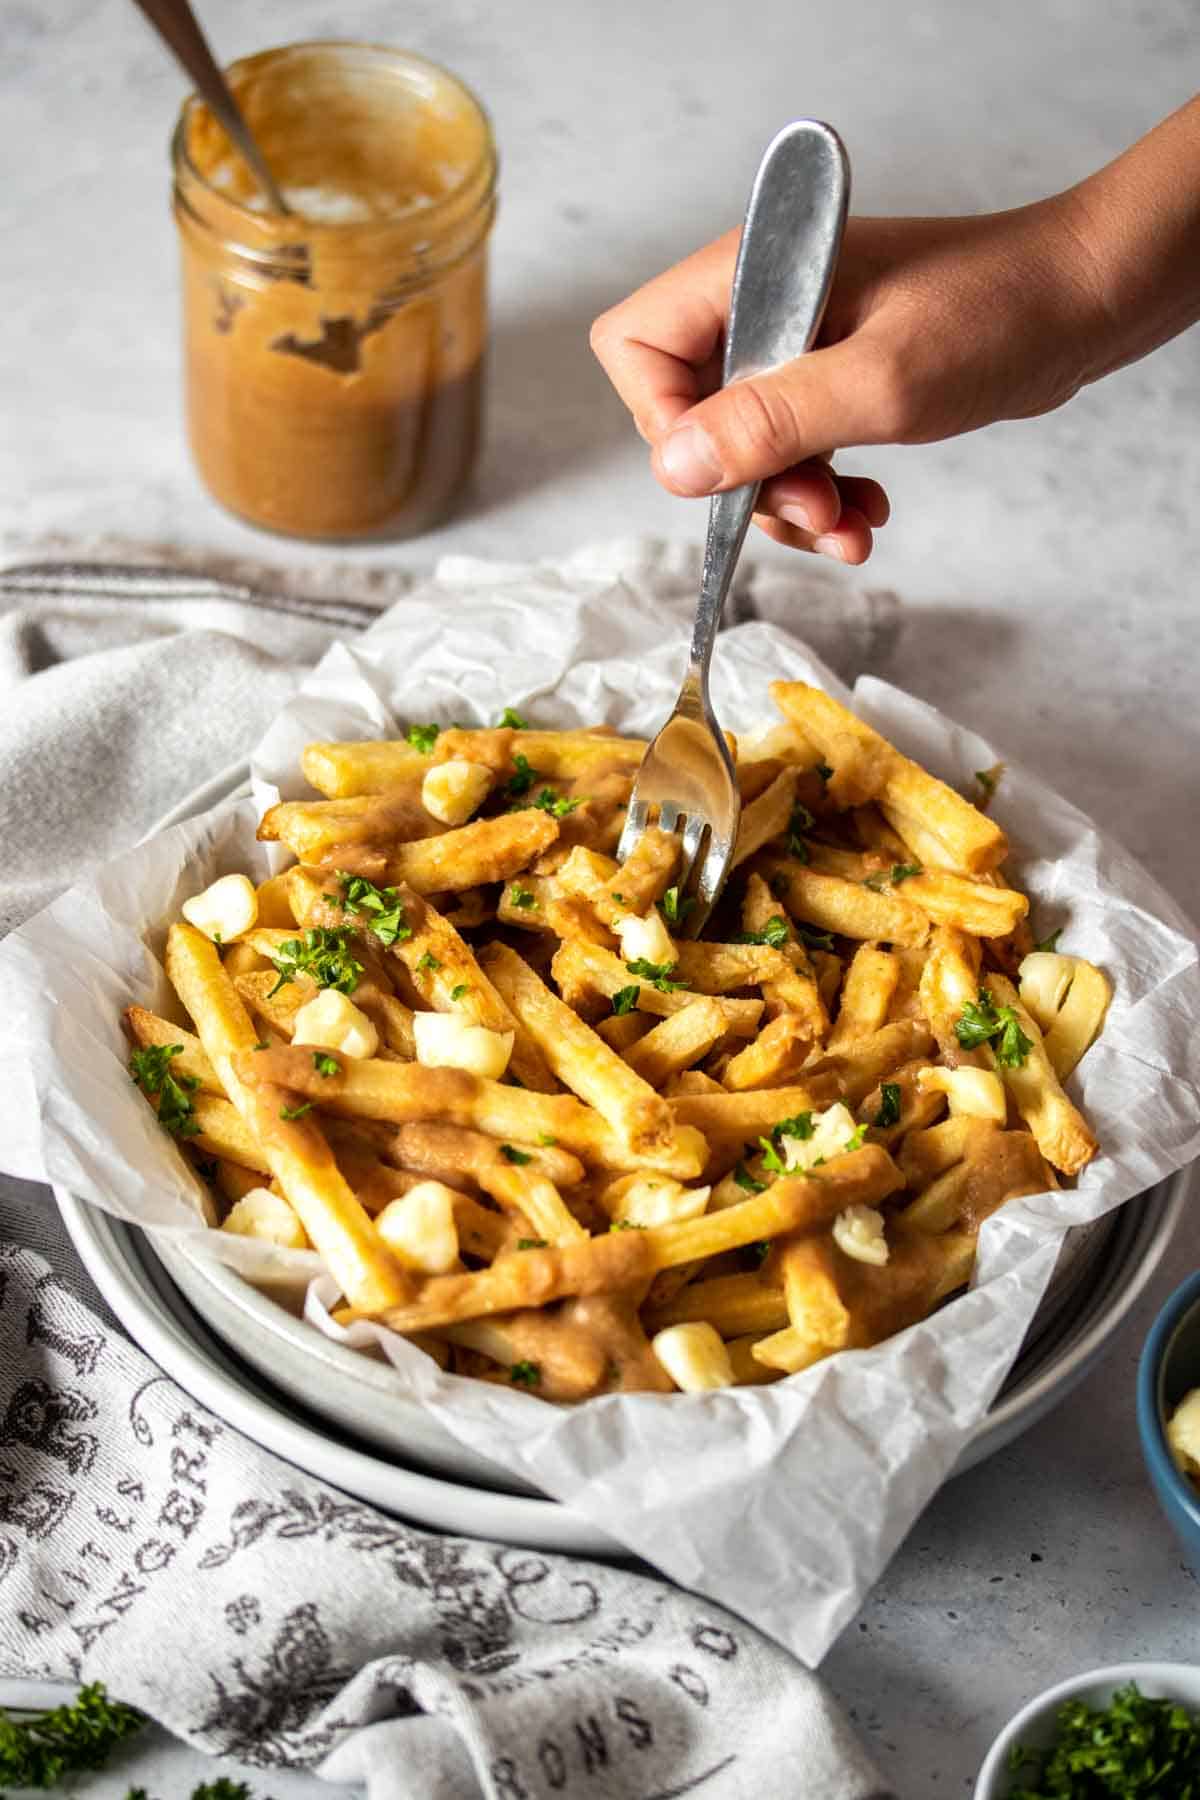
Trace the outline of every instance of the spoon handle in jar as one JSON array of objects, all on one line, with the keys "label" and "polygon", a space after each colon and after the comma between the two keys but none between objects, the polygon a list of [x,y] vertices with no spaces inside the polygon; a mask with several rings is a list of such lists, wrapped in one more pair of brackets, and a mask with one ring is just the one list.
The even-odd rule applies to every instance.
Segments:
[{"label": "spoon handle in jar", "polygon": [[240,152],[274,212],[285,215],[290,212],[219,68],[187,0],[133,0],[195,82],[199,92]]}]

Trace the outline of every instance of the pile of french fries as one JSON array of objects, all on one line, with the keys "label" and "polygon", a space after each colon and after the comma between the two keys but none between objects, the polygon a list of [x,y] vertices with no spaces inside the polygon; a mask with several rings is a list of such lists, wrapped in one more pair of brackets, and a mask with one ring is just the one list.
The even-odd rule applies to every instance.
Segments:
[{"label": "pile of french fries", "polygon": [[743,805],[731,879],[702,939],[688,939],[676,837],[652,827],[623,865],[613,856],[643,744],[597,730],[535,730],[511,712],[493,730],[414,726],[398,741],[310,744],[302,771],[322,798],[276,805],[258,835],[293,852],[295,865],[258,885],[233,873],[190,899],[168,931],[165,968],[193,1030],[134,1006],[125,1014],[135,1080],[208,1184],[213,1228],[318,1251],[342,1296],[338,1320],[373,1319],[404,1335],[450,1372],[516,1385],[551,1402],[631,1390],[692,1391],[778,1380],[844,1348],[870,1346],[925,1316],[969,1281],[982,1222],[1007,1201],[1077,1174],[1099,1146],[1062,1084],[1102,1026],[1110,985],[1096,966],[1032,941],[1026,897],[1002,879],[1006,836],[986,811],[927,773],[821,690],[774,683],[780,722],[732,743]]}]

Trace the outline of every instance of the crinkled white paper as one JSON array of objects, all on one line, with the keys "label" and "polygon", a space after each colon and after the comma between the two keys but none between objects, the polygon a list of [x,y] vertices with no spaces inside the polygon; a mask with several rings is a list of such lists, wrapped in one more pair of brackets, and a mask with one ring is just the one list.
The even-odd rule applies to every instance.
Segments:
[{"label": "crinkled white paper", "polygon": [[[1074,809],[1010,763],[995,800],[1041,933],[1063,924],[1065,948],[1102,964],[1116,984],[1106,1028],[1072,1085],[1104,1148],[1075,1188],[1014,1203],[984,1227],[976,1286],[937,1315],[873,1350],[845,1353],[774,1386],[695,1396],[615,1395],[560,1409],[522,1393],[445,1375],[403,1340],[380,1333],[405,1385],[456,1440],[555,1495],[672,1577],[740,1612],[812,1664],[819,1660],[955,1461],[1003,1382],[1050,1276],[1067,1226],[1095,1219],[1200,1154],[1200,1112],[1194,1023],[1200,1015],[1200,967],[1190,925],[1145,872]],[[0,949],[0,1156],[11,1173],[61,1184],[122,1217],[160,1229],[195,1233],[199,1188],[128,1078],[119,1013],[131,1001],[179,1016],[158,962],[166,922],[188,895],[228,869],[268,872],[266,852],[252,837],[258,807],[304,793],[297,756],[308,740],[384,735],[411,721],[489,723],[509,704],[544,726],[606,721],[632,734],[651,734],[670,707],[680,674],[691,608],[675,594],[667,603],[653,578],[575,559],[569,566],[501,567],[453,559],[352,647],[334,647],[265,737],[254,763],[255,801],[227,805],[145,843],[27,924]],[[723,725],[748,731],[773,714],[766,687],[777,676],[815,681],[846,700],[839,681],[781,629],[752,622],[723,635],[714,661],[714,701]],[[853,693],[857,711],[943,778],[965,789],[1009,747],[989,745],[885,684],[864,678]],[[262,1247],[210,1233],[210,1246],[251,1273],[264,1261]],[[311,1285],[308,1316],[343,1338],[326,1314],[330,1282]]]}]

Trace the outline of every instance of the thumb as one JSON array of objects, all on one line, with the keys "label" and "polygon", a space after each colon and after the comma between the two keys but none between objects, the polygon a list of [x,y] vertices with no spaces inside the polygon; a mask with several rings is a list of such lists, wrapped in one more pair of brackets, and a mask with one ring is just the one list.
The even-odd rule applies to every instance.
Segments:
[{"label": "thumb", "polygon": [[652,462],[658,479],[673,493],[694,497],[766,479],[804,460],[855,444],[892,441],[892,410],[880,358],[854,337],[828,348],[815,351],[764,374],[735,381],[684,413],[656,446]]}]

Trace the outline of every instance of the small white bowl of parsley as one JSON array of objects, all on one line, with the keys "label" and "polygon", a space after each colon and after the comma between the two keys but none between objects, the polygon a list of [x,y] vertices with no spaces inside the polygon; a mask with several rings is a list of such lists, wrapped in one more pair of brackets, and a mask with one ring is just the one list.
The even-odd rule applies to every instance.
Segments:
[{"label": "small white bowl of parsley", "polygon": [[1200,1800],[1200,1664],[1134,1663],[1093,1670],[1063,1682],[1037,1696],[1012,1718],[993,1744],[979,1774],[973,1800]]}]

